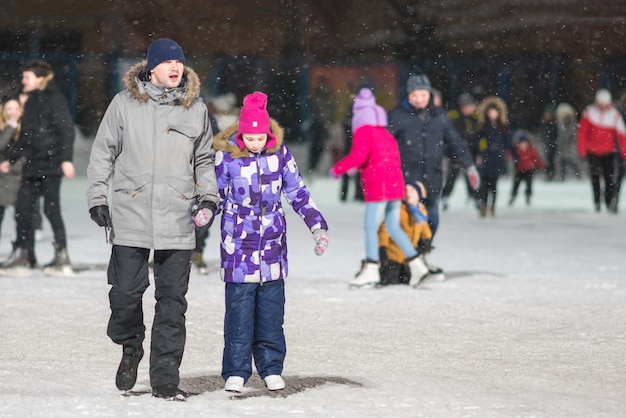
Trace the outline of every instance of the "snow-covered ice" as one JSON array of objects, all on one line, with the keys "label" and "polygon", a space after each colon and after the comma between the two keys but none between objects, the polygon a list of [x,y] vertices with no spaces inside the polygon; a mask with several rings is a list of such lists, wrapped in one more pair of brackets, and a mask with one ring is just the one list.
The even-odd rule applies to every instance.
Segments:
[{"label": "snow-covered ice", "polygon": [[[315,257],[311,235],[289,207],[287,211],[290,272],[287,282],[286,333],[288,352],[284,372],[287,389],[270,394],[256,374],[247,385],[249,390],[236,398],[224,391],[220,371],[222,346],[223,288],[218,271],[218,222],[214,225],[205,255],[213,271],[208,275],[192,274],[188,297],[187,344],[181,371],[181,388],[196,394],[183,403],[156,400],[149,395],[148,356],[141,362],[137,384],[130,396],[121,396],[113,381],[122,350],[105,336],[109,312],[105,269],[110,251],[102,231],[89,218],[84,196],[86,179],[64,180],[62,201],[68,236],[70,257],[75,265],[94,267],[71,277],[46,277],[38,273],[20,277],[0,276],[0,416],[114,417],[121,416],[169,416],[478,417],[521,417],[624,416],[626,409],[626,226],[624,214],[595,213],[592,209],[589,180],[547,183],[537,178],[532,206],[527,208],[520,195],[514,207],[506,207],[511,179],[502,179],[496,217],[481,219],[465,199],[465,189],[459,181],[447,212],[441,212],[441,225],[430,262],[443,267],[450,279],[415,290],[404,285],[375,290],[348,290],[348,284],[363,256],[362,203],[338,201],[339,183],[322,177],[308,185],[330,225],[328,253]],[[6,259],[15,233],[11,210],[2,225],[0,259]],[[39,262],[46,263],[52,256],[51,233],[47,225],[36,249]],[[146,292],[144,309],[148,329],[152,323],[153,286]]]}]

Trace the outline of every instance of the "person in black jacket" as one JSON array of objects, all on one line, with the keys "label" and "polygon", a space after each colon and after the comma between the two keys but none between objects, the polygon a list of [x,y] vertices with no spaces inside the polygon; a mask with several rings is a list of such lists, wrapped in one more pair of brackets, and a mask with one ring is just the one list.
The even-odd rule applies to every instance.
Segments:
[{"label": "person in black jacket", "polygon": [[[465,170],[473,190],[478,189],[480,182],[478,172],[471,157],[470,151],[450,121],[445,110],[433,103],[432,87],[427,76],[423,74],[415,74],[408,77],[406,87],[407,95],[388,115],[388,129],[398,141],[404,178],[407,184],[420,182],[427,188],[427,197],[423,200],[428,213],[433,243],[439,222],[439,204],[443,181],[442,174],[444,153],[447,148],[450,159],[459,161]],[[439,270],[433,266],[428,266],[431,272]]]},{"label": "person in black jacket", "polygon": [[[191,261],[196,267],[200,274],[209,274],[208,266],[204,260],[203,253],[206,246],[206,241],[209,236],[209,228],[196,228],[195,234],[196,246],[192,253]],[[209,123],[214,136],[218,134],[220,131],[216,118],[209,112]],[[211,107],[207,102],[207,107],[211,112]]]},{"label": "person in black jacket", "polygon": [[388,129],[397,140],[399,145],[404,176],[407,184],[419,181],[426,186],[428,197],[424,200],[429,216],[429,223],[434,236],[438,227],[439,212],[438,208],[442,186],[442,163],[446,146],[451,159],[458,161],[465,170],[473,188],[477,189],[480,181],[477,170],[471,157],[470,151],[449,119],[445,110],[433,104],[432,89],[427,76],[422,74],[409,76],[407,83],[407,95],[388,115]]},{"label": "person in black jacket", "polygon": [[479,106],[479,121],[477,127],[477,132],[480,138],[474,151],[479,172],[482,180],[480,189],[477,194],[479,203],[480,216],[484,218],[489,210],[490,215],[495,217],[495,211],[497,195],[497,183],[500,176],[506,173],[507,167],[506,156],[508,151],[515,155],[515,151],[511,147],[507,106],[503,100],[496,96],[489,96],[483,100]]},{"label": "person in black jacket", "polygon": [[[448,116],[457,131],[472,153],[474,145],[478,140],[478,136],[476,132],[476,126],[478,122],[477,107],[476,101],[472,95],[468,93],[463,93],[457,98],[458,109],[448,112]],[[450,156],[446,176],[446,180],[442,192],[442,208],[447,211],[449,198],[453,190],[458,175],[462,167],[460,161]],[[468,179],[465,179],[467,191],[468,200],[475,200],[476,198]],[[476,156],[473,155],[474,162]]]},{"label": "person in black jacket", "polygon": [[52,81],[53,73],[49,64],[41,60],[34,60],[24,66],[22,74],[23,91],[29,95],[24,107],[20,134],[16,143],[0,166],[0,171],[8,172],[11,165],[23,158],[22,181],[15,206],[16,226],[16,238],[13,251],[7,260],[2,264],[2,268],[35,268],[37,264],[34,250],[35,234],[33,219],[37,200],[42,196],[44,200],[44,212],[51,225],[54,236],[55,255],[52,262],[44,266],[46,269],[67,271],[71,266],[67,251],[66,233],[60,206],[60,190],[62,177],[74,178],[75,170],[72,162],[74,134],[73,124],[66,99]]}]

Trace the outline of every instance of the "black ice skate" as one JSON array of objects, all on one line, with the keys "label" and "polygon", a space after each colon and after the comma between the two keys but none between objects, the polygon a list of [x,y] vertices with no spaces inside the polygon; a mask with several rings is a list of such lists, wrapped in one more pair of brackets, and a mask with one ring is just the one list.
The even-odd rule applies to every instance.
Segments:
[{"label": "black ice skate", "polygon": [[189,394],[183,391],[184,390],[179,389],[177,385],[173,384],[165,384],[167,385],[158,386],[153,388],[152,393],[153,397],[159,398],[171,401],[185,401]]},{"label": "black ice skate", "polygon": [[208,267],[206,263],[203,259],[202,253],[200,252],[194,251],[192,254],[192,262],[197,268],[199,273],[202,274],[208,274]]},{"label": "black ice skate", "polygon": [[125,345],[123,348],[123,354],[116,376],[116,385],[119,390],[129,390],[133,388],[137,379],[138,366],[143,356],[144,352],[142,347],[137,347],[129,345]]},{"label": "black ice skate", "polygon": [[26,248],[18,247],[14,243],[12,252],[6,260],[0,264],[0,274],[18,274],[27,272],[29,270],[37,267],[37,263],[33,253]]},{"label": "black ice skate", "polygon": [[66,248],[55,243],[55,251],[53,260],[47,264],[43,267],[44,274],[52,274],[73,275],[74,273],[70,262],[68,253]]}]

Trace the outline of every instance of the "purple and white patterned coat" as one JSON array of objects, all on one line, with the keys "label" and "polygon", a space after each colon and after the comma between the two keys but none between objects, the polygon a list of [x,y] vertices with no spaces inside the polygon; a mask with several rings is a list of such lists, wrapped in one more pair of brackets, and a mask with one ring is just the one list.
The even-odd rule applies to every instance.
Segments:
[{"label": "purple and white patterned coat", "polygon": [[221,223],[221,277],[225,282],[256,283],[285,279],[288,272],[286,230],[286,221],[281,202],[281,194],[303,220],[311,232],[320,229],[328,230],[327,223],[315,204],[304,182],[291,153],[283,143],[283,131],[276,121],[271,120],[271,131],[276,137],[276,145],[257,154],[250,153],[247,149],[241,150],[235,142],[238,122],[231,126],[215,137],[213,146],[216,150],[215,165],[220,201],[218,212],[222,212]]}]

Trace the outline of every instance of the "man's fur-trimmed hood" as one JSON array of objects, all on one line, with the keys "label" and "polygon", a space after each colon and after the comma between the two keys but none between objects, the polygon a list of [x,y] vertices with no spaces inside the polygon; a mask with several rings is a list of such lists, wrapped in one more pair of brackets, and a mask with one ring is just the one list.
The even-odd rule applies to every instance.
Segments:
[{"label": "man's fur-trimmed hood", "polygon": [[[239,122],[236,122],[222,131],[214,137],[213,148],[219,151],[227,152],[234,158],[250,157],[250,152],[246,149],[241,150],[237,145],[234,136],[237,134]],[[271,132],[276,138],[276,143],[270,148],[265,150],[266,153],[275,153],[279,150],[283,143],[284,132],[276,120],[270,118],[270,128]]]},{"label": "man's fur-trimmed hood", "polygon": [[[144,60],[130,68],[126,73],[123,80],[126,87],[134,98],[141,102],[146,102],[150,97],[148,94],[141,92],[138,84],[137,79],[145,81],[149,80],[147,69],[147,61]],[[180,87],[186,88],[186,93],[183,97],[179,99],[182,105],[187,108],[192,104],[195,98],[199,96],[200,92],[200,81],[196,72],[189,67],[185,66]]]}]

